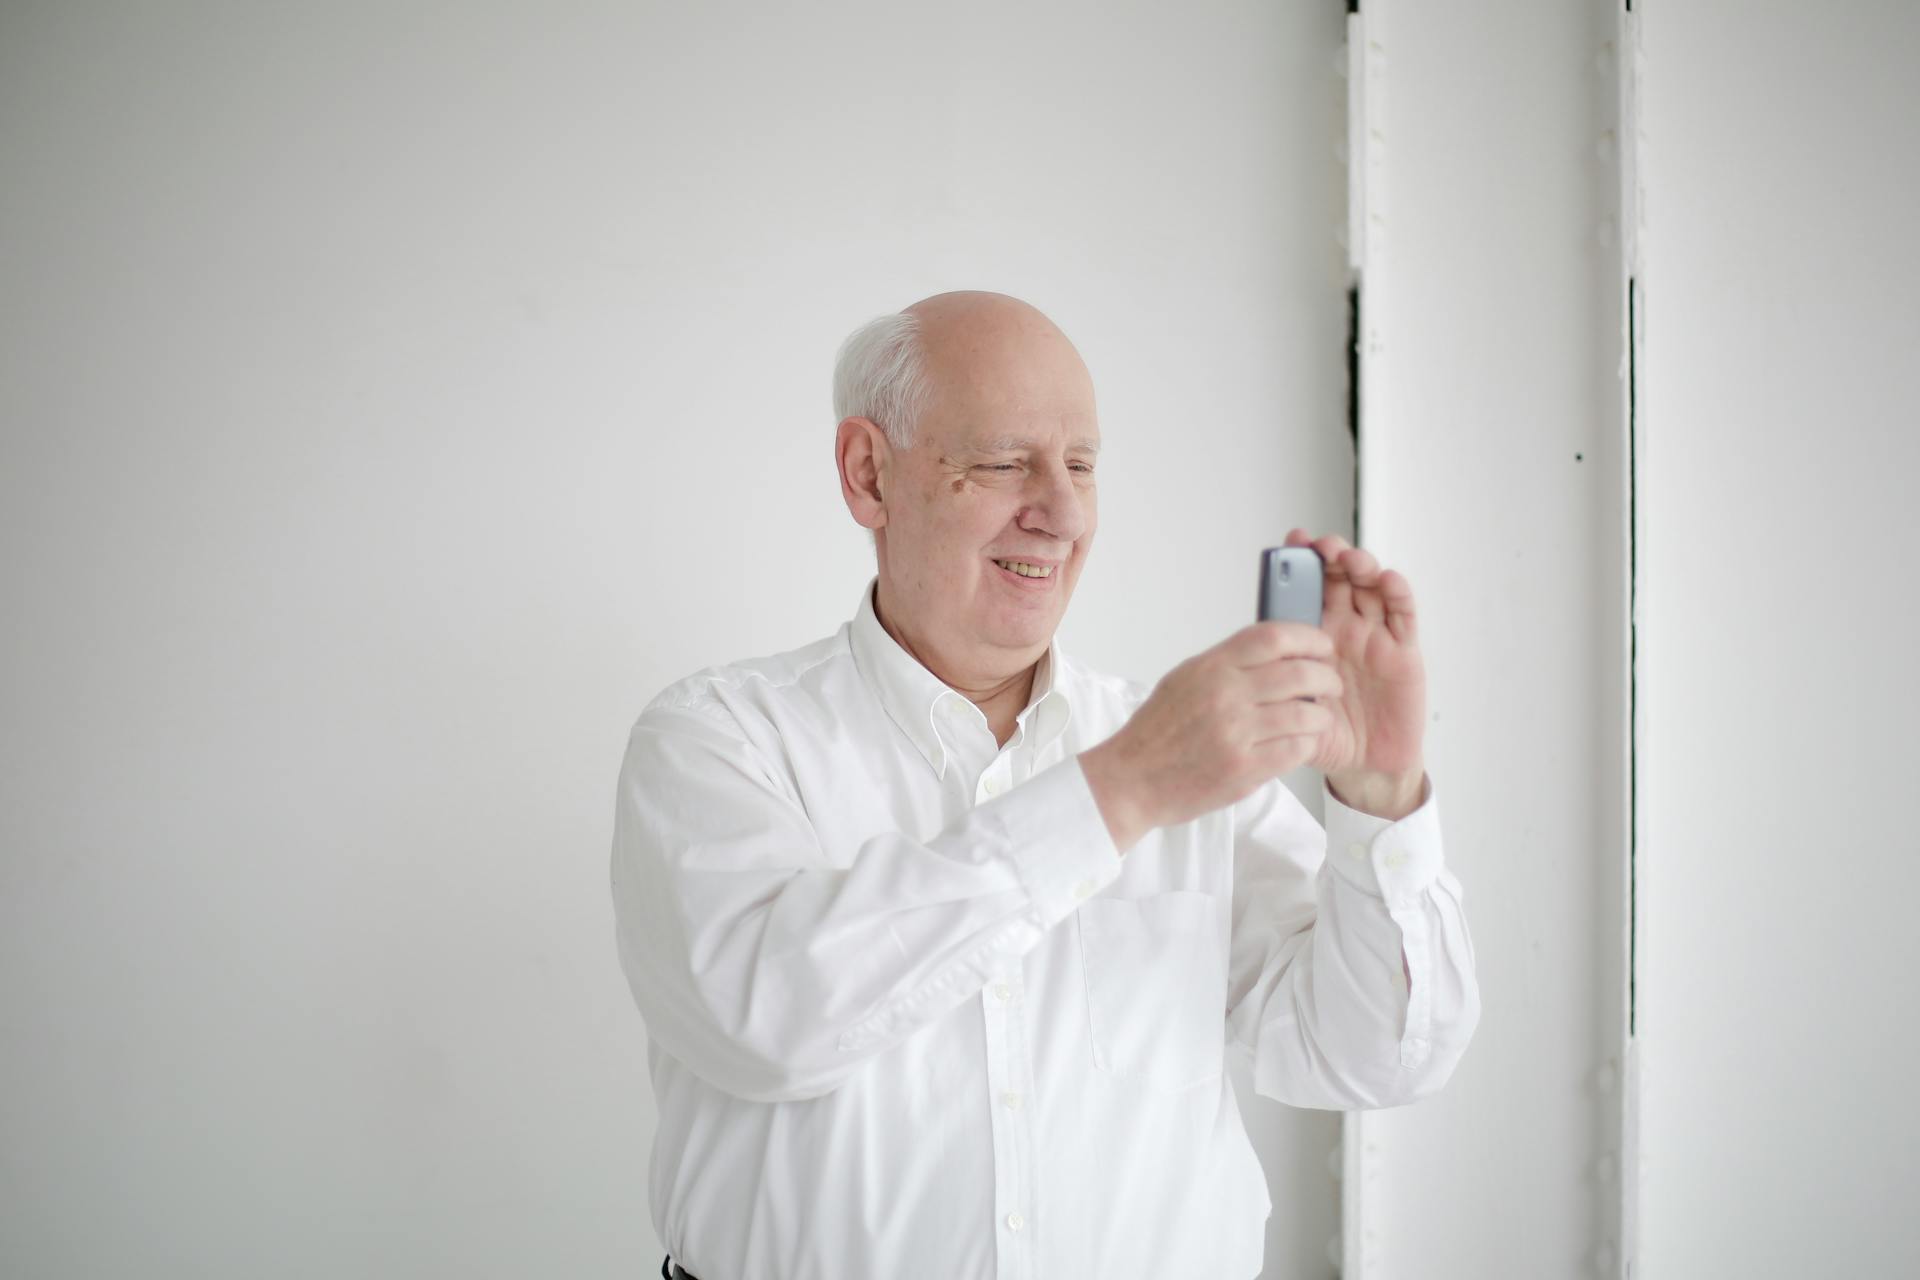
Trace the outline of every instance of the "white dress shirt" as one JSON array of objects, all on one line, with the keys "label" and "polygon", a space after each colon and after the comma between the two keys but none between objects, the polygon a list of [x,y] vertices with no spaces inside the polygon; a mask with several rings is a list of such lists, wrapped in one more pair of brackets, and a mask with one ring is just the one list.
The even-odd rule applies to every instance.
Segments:
[{"label": "white dress shirt", "polygon": [[659,1122],[649,1171],[652,1223],[674,1259],[702,1280],[1049,1280],[1183,1275],[1235,1280],[1260,1273],[1269,1195],[1223,1063],[1228,1046],[1251,1054],[1255,1090],[1293,1106],[1351,1109],[1408,1103],[1441,1087],[1465,1048],[1480,1010],[1460,883],[1445,869],[1431,779],[1421,809],[1395,823],[1326,800],[1326,831],[1277,779],[1234,807],[1152,833],[1120,857],[1076,758],[1123,726],[1150,689],[1086,670],[1051,645],[1012,738],[999,747],[982,712],[908,655],[877,622],[870,582],[856,615],[833,636],[779,656],[708,669],[668,687],[637,718],[619,777],[611,875],[619,956],[646,1026]]}]

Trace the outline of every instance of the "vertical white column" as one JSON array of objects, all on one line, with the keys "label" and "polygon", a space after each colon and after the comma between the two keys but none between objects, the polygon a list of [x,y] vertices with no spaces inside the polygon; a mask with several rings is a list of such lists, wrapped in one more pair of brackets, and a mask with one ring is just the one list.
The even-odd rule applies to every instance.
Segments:
[{"label": "vertical white column", "polygon": [[1618,74],[1620,21],[1612,6],[1575,3],[1392,7],[1366,0],[1350,21],[1350,255],[1359,288],[1358,532],[1362,542],[1414,584],[1429,680],[1427,755],[1441,811],[1447,863],[1464,887],[1484,1002],[1480,1028],[1465,1060],[1441,1094],[1411,1106],[1346,1117],[1343,1126],[1342,1269],[1348,1280],[1464,1280],[1492,1275],[1621,1275],[1621,1109],[1627,968],[1629,498]]},{"label": "vertical white column", "polygon": [[[1350,395],[1355,396],[1355,542],[1365,541],[1369,500],[1389,416],[1383,401],[1389,356],[1384,315],[1385,291],[1373,286],[1384,269],[1388,243],[1386,134],[1386,0],[1373,0],[1349,15],[1347,52],[1349,191],[1347,237],[1350,276],[1358,301],[1353,337],[1358,353]],[[1345,1276],[1362,1277],[1374,1274],[1369,1265],[1377,1229],[1370,1216],[1369,1180],[1378,1168],[1377,1151],[1369,1150],[1369,1119],[1365,1112],[1349,1112],[1343,1117],[1340,1261]]]},{"label": "vertical white column", "polygon": [[1640,693],[1640,671],[1650,635],[1642,620],[1639,554],[1647,515],[1637,499],[1638,464],[1646,455],[1641,407],[1645,388],[1639,374],[1647,316],[1644,263],[1641,255],[1645,212],[1640,165],[1642,137],[1640,115],[1643,62],[1638,14],[1621,2],[1611,68],[1617,89],[1616,138],[1620,247],[1617,286],[1622,303],[1618,330],[1625,392],[1618,400],[1620,435],[1626,444],[1622,486],[1628,502],[1628,518],[1623,522],[1627,620],[1628,694],[1624,709],[1622,773],[1630,782],[1624,796],[1623,828],[1629,837],[1618,867],[1625,909],[1620,915],[1626,991],[1613,1034],[1621,1047],[1618,1182],[1616,1205],[1618,1247],[1616,1277],[1631,1280],[1639,1271],[1640,1101],[1641,1060],[1637,1021],[1637,969],[1648,940],[1645,929],[1646,865],[1637,853],[1642,846],[1648,708]]}]

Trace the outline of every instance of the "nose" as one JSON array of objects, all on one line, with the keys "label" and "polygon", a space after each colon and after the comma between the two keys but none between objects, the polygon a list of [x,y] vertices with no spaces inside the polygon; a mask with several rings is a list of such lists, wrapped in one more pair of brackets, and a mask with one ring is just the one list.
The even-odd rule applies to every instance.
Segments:
[{"label": "nose", "polygon": [[1073,473],[1064,460],[1054,460],[1030,470],[1027,501],[1017,518],[1018,525],[1025,531],[1046,535],[1062,543],[1075,543],[1087,532],[1089,521],[1087,506],[1088,495],[1075,482]]}]

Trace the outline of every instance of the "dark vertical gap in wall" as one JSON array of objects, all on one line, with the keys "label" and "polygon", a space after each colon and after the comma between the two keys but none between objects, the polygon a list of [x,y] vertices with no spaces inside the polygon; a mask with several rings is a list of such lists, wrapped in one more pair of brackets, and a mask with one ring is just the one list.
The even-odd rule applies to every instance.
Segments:
[{"label": "dark vertical gap in wall", "polygon": [[1346,7],[1347,14],[1356,14],[1360,12],[1360,0],[1347,0]]},{"label": "dark vertical gap in wall", "polygon": [[1360,478],[1360,430],[1361,364],[1360,289],[1357,279],[1348,289],[1349,326],[1347,350],[1348,391],[1348,428],[1353,448],[1352,524],[1354,544],[1361,545]]},{"label": "dark vertical gap in wall", "polygon": [[1627,281],[1627,399],[1629,527],[1629,801],[1628,825],[1629,845],[1629,1039],[1636,1033],[1638,771],[1637,753],[1638,729],[1638,660],[1637,593],[1639,582],[1637,563],[1637,365],[1639,317],[1636,278],[1630,275]]}]

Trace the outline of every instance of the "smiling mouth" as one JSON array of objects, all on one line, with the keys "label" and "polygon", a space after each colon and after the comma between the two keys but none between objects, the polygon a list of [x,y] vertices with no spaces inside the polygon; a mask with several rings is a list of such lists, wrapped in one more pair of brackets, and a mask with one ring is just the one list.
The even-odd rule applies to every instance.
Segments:
[{"label": "smiling mouth", "polygon": [[996,560],[992,561],[1004,569],[1023,577],[1045,579],[1053,574],[1055,566],[1047,565],[1038,565],[1016,560]]}]

